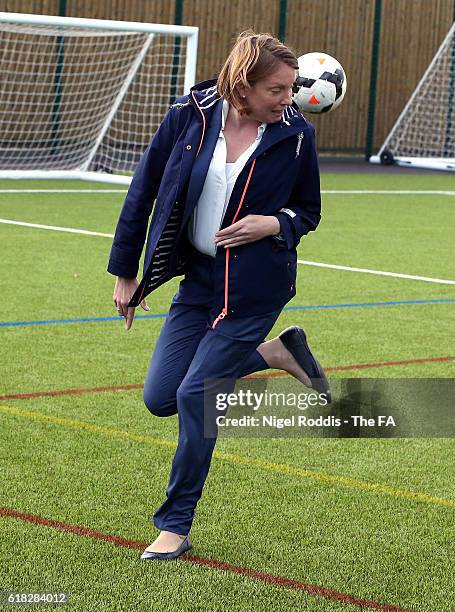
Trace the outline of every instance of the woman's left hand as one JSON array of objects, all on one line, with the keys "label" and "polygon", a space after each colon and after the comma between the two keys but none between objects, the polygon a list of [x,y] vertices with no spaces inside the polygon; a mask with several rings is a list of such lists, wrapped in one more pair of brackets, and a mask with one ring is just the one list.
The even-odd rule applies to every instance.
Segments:
[{"label": "woman's left hand", "polygon": [[239,221],[215,233],[215,246],[232,247],[256,241],[270,235],[277,235],[280,231],[280,224],[278,220],[275,216],[257,215],[248,215]]}]

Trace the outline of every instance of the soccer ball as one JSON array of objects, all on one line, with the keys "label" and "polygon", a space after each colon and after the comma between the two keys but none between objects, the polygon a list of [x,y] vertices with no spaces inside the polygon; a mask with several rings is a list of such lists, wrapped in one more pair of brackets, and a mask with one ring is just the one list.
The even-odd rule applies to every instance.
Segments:
[{"label": "soccer ball", "polygon": [[346,92],[347,81],[345,73],[340,63],[334,58],[327,54],[318,52],[311,52],[298,57],[299,73],[293,87],[293,99],[302,112],[317,113],[327,113],[338,107],[343,99]]}]

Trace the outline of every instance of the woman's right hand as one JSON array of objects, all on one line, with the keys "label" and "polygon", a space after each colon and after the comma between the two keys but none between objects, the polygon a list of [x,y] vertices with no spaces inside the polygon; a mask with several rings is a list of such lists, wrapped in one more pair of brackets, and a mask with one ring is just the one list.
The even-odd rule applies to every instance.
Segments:
[{"label": "woman's right hand", "polygon": [[[118,314],[125,318],[125,328],[127,331],[131,328],[136,308],[127,306],[130,301],[138,286],[138,282],[136,278],[117,277],[116,279],[113,296],[113,300],[117,310]],[[146,311],[150,310],[144,298],[139,305]]]}]

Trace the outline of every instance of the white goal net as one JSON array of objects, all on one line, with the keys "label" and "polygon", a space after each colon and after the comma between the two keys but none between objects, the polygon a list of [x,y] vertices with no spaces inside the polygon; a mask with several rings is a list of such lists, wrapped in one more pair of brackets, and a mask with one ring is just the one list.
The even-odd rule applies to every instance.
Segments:
[{"label": "white goal net", "polygon": [[188,92],[195,79],[197,44],[197,28],[188,27],[0,13],[0,177],[25,178],[80,178],[128,183],[131,174],[169,107],[178,96]]},{"label": "white goal net", "polygon": [[455,23],[454,23],[401,114],[387,137],[378,154],[369,159],[374,163],[392,164],[455,171]]}]

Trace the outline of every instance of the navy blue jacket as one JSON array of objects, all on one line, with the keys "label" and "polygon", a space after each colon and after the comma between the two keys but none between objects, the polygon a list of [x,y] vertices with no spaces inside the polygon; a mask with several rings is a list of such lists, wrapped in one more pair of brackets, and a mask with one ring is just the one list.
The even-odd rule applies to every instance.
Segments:
[{"label": "navy blue jacket", "polygon": [[[249,214],[274,215],[279,219],[282,239],[269,236],[251,243],[230,248],[218,247],[215,260],[214,305],[225,316],[261,315],[283,307],[295,294],[297,258],[296,247],[301,237],[316,228],[320,220],[320,187],[314,128],[293,105],[286,108],[280,121],[267,126],[260,143],[237,178],[221,228],[225,227]],[[118,222],[110,255],[108,270],[112,275],[136,278],[149,220],[152,216],[146,243],[143,277],[129,304],[136,307],[144,297],[173,277],[184,274],[188,244],[186,233],[187,223],[202,191],[206,175],[221,128],[222,101],[216,90],[215,81],[206,81],[193,87],[189,95],[181,97],[170,107],[153,139],[140,160],[128,191]]]}]

